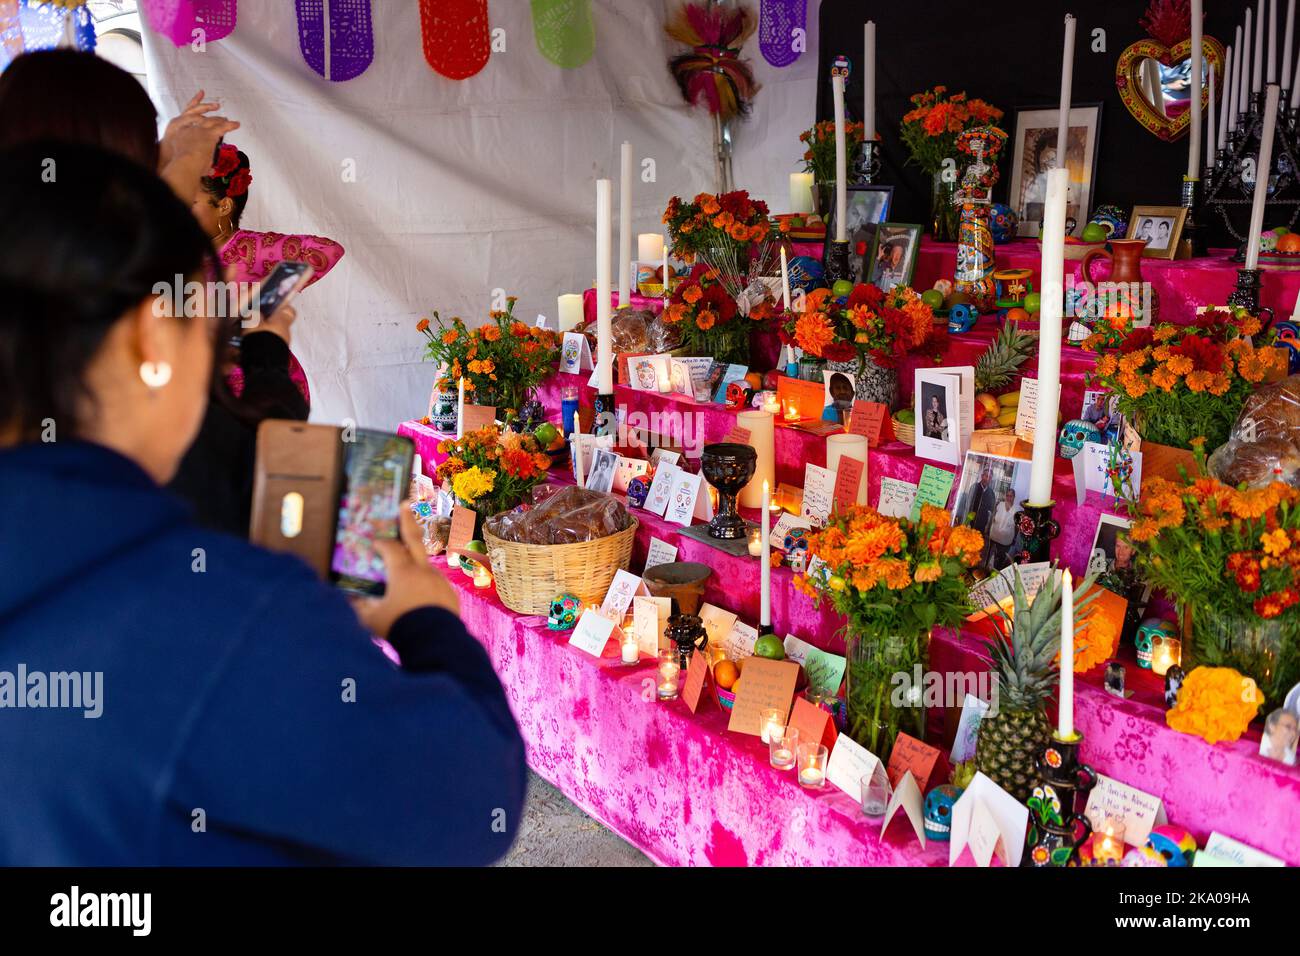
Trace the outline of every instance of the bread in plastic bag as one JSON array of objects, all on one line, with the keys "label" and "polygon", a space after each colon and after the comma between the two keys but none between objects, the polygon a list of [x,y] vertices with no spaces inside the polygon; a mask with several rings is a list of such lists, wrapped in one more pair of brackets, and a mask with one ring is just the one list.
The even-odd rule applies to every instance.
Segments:
[{"label": "bread in plastic bag", "polygon": [[1232,438],[1210,455],[1207,464],[1208,471],[1215,478],[1232,487],[1236,487],[1244,483],[1248,488],[1261,488],[1278,481],[1300,486],[1300,450],[1285,438],[1273,436],[1250,442]]},{"label": "bread in plastic bag", "polygon": [[1300,375],[1293,375],[1279,381],[1264,385],[1247,397],[1230,437],[1247,442],[1254,442],[1268,438],[1281,438],[1300,448]]},{"label": "bread in plastic bag", "polygon": [[518,509],[488,519],[487,531],[501,539],[525,544],[546,545],[581,543],[612,535],[628,528],[632,520],[625,506],[609,495],[567,485],[549,496],[538,505],[527,510]]}]

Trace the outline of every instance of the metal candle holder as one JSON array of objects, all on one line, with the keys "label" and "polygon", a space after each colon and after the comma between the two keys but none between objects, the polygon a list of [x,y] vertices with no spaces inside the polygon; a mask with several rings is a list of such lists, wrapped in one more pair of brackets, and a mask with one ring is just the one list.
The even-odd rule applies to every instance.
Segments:
[{"label": "metal candle holder", "polygon": [[832,287],[837,280],[848,280],[852,278],[849,260],[849,241],[828,240],[823,264],[824,270],[824,280],[827,285]]},{"label": "metal candle holder", "polygon": [[1078,861],[1078,849],[1091,835],[1091,824],[1077,809],[1080,798],[1085,798],[1096,782],[1096,774],[1092,769],[1078,761],[1078,751],[1083,739],[1077,732],[1072,739],[1064,740],[1054,734],[1037,761],[1037,769],[1040,780],[1027,802],[1030,810],[1030,825],[1026,840],[1025,865],[1036,867],[1065,866]]},{"label": "metal candle holder", "polygon": [[1250,315],[1258,315],[1260,308],[1260,294],[1262,281],[1260,269],[1238,269],[1236,289],[1232,292],[1228,299],[1228,305],[1244,308]]},{"label": "metal candle holder", "polygon": [[861,151],[855,170],[856,183],[860,185],[870,185],[878,182],[881,169],[881,163],[879,153],[879,143],[874,140],[864,140]]},{"label": "metal candle holder", "polygon": [[1050,561],[1050,542],[1060,535],[1060,525],[1052,516],[1055,501],[1042,505],[1031,505],[1025,500],[1015,518],[1016,526],[1024,542],[1024,547],[1017,557],[1017,562],[1023,564]]}]

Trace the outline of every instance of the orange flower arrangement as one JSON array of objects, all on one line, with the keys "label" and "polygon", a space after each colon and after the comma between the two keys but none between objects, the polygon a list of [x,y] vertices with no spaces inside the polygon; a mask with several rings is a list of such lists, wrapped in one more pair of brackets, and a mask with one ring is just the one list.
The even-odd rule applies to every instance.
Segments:
[{"label": "orange flower arrangement", "polygon": [[1211,744],[1239,739],[1264,702],[1264,697],[1253,680],[1228,667],[1197,667],[1188,674],[1179,692],[1176,706],[1165,714],[1167,723],[1172,729],[1201,737]]},{"label": "orange flower arrangement", "polygon": [[[667,225],[674,255],[683,261],[693,263],[698,253],[710,254],[714,259],[748,261],[750,247],[771,237],[773,228],[767,204],[760,200],[751,199],[748,192],[741,190],[718,195],[698,194],[692,202],[686,202],[675,196],[671,198],[662,220]],[[729,255],[719,250],[728,250]]]},{"label": "orange flower arrangement", "polygon": [[[804,171],[812,173],[816,183],[833,183],[835,175],[835,123],[831,121],[821,121],[802,133],[799,138],[806,148],[803,155]],[[862,122],[848,121],[845,125],[847,164],[849,170],[856,167],[864,142],[864,126]]]},{"label": "orange flower arrangement", "polygon": [[782,343],[795,345],[811,356],[840,362],[867,358],[884,367],[895,367],[906,353],[922,347],[931,340],[934,321],[933,311],[911,287],[897,286],[887,294],[873,284],[857,284],[846,298],[836,299],[828,289],[819,289],[805,295],[802,310],[787,315],[779,332]]},{"label": "orange flower arrangement", "polygon": [[1256,347],[1248,336],[1259,332],[1259,320],[1251,315],[1212,311],[1202,316],[1197,326],[1162,325],[1133,329],[1130,318],[1115,318],[1110,333],[1121,333],[1116,351],[1105,351],[1116,336],[1097,331],[1082,343],[1084,348],[1099,354],[1094,371],[1088,378],[1089,387],[1105,389],[1117,395],[1119,410],[1137,425],[1144,439],[1181,448],[1190,448],[1193,438],[1204,437],[1213,448],[1224,442],[1249,393],[1269,376],[1286,372],[1287,357],[1283,351],[1269,346]]},{"label": "orange flower arrangement", "polygon": [[445,440],[438,445],[438,453],[449,456],[437,468],[437,479],[448,487],[462,503],[487,517],[517,506],[547,474],[551,461],[531,435],[514,432],[493,424],[464,435],[460,440]]},{"label": "orange flower arrangement", "polygon": [[940,85],[911,97],[913,108],[903,116],[901,132],[903,141],[911,153],[911,160],[929,174],[937,173],[945,160],[956,155],[959,134],[975,127],[995,124],[1003,118],[1003,111],[980,99],[970,99],[964,91],[949,95],[947,86]]}]

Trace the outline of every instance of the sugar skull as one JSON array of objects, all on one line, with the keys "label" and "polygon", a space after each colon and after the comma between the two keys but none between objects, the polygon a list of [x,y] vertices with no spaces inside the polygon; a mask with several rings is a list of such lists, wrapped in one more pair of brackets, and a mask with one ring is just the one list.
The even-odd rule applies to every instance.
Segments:
[{"label": "sugar skull", "polygon": [[970,303],[960,302],[952,305],[949,311],[949,317],[948,328],[950,333],[957,334],[968,332],[973,326],[978,318],[978,315]]},{"label": "sugar skull", "polygon": [[1107,229],[1109,234],[1108,239],[1121,239],[1125,237],[1127,226],[1127,215],[1121,207],[1113,204],[1103,204],[1096,207],[1089,223],[1096,223]]},{"label": "sugar skull", "polygon": [[1269,230],[1261,233],[1259,241],[1259,250],[1266,253],[1276,251],[1278,236],[1275,230]]},{"label": "sugar skull", "polygon": [[1059,453],[1062,458],[1071,459],[1081,452],[1085,443],[1101,441],[1101,432],[1094,423],[1080,419],[1069,420],[1063,427],[1059,439]]},{"label": "sugar skull", "polygon": [[629,481],[627,490],[628,504],[633,507],[644,507],[653,477],[652,473],[635,477]]},{"label": "sugar skull", "polygon": [[572,629],[576,624],[579,615],[582,609],[582,601],[572,594],[559,594],[552,600],[548,620],[548,629],[555,631],[563,631]]},{"label": "sugar skull", "polygon": [[743,382],[732,382],[727,385],[725,394],[726,400],[726,407],[733,410],[743,409],[748,405],[752,397],[752,390]]},{"label": "sugar skull", "polygon": [[1197,849],[1196,841],[1185,828],[1170,824],[1165,824],[1152,829],[1142,850],[1143,855],[1152,860],[1157,866],[1186,867],[1191,865],[1193,855]]},{"label": "sugar skull", "polygon": [[995,203],[990,207],[989,216],[989,224],[993,239],[996,244],[1003,244],[1011,241],[1016,237],[1018,226],[1018,216],[1009,206],[1003,203]]},{"label": "sugar skull", "polygon": [[1135,640],[1138,665],[1145,669],[1151,669],[1153,657],[1156,646],[1164,643],[1165,638],[1175,636],[1176,631],[1172,622],[1154,617],[1143,620],[1136,633]]},{"label": "sugar skull", "polygon": [[950,837],[953,807],[963,790],[951,784],[944,784],[934,788],[926,795],[924,803],[924,829],[926,838],[937,841],[948,841]]},{"label": "sugar skull", "polygon": [[806,528],[793,528],[783,537],[783,547],[790,565],[797,573],[803,573],[807,567],[809,542]]}]

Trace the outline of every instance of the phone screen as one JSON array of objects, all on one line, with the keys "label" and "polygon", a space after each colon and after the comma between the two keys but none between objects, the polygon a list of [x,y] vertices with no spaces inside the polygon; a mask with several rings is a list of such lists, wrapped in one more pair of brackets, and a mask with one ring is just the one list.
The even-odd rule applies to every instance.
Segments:
[{"label": "phone screen", "polygon": [[364,594],[381,595],[385,589],[383,562],[373,546],[376,539],[397,537],[400,504],[406,494],[413,461],[414,447],[410,439],[389,433],[360,429],[352,442],[344,441],[343,484],[340,496],[338,521],[331,564],[331,579],[342,589]]},{"label": "phone screen", "polygon": [[264,320],[273,315],[301,285],[312,271],[312,267],[305,262],[295,261],[282,261],[275,266],[267,277],[261,282],[257,307],[259,317]]}]

